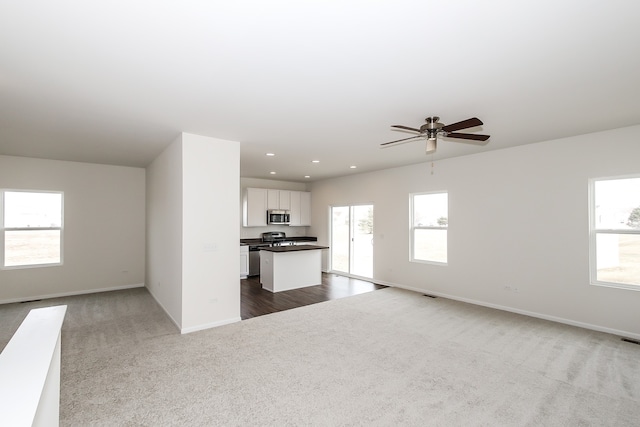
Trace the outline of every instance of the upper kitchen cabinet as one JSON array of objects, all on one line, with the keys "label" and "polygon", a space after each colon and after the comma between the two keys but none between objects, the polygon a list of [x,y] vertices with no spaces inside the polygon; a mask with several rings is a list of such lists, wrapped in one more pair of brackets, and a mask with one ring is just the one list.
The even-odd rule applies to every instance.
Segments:
[{"label": "upper kitchen cabinet", "polygon": [[301,224],[299,225],[306,226],[311,226],[311,192],[301,192],[301,201],[300,208],[301,216]]},{"label": "upper kitchen cabinet", "polygon": [[287,190],[267,189],[267,209],[291,210],[291,191]]},{"label": "upper kitchen cabinet", "polygon": [[291,191],[290,200],[291,198],[290,221],[290,226],[310,226],[311,200],[311,193],[309,192]]},{"label": "upper kitchen cabinet", "polygon": [[266,215],[267,209],[267,190],[258,188],[246,188],[243,203],[243,226],[247,227],[258,226],[267,226],[267,220]]},{"label": "upper kitchen cabinet", "polygon": [[274,209],[288,210],[290,213],[290,226],[310,226],[311,206],[311,193],[302,191],[285,190],[254,188],[246,188],[243,200],[243,226],[248,227],[262,227],[267,226],[267,210]]}]

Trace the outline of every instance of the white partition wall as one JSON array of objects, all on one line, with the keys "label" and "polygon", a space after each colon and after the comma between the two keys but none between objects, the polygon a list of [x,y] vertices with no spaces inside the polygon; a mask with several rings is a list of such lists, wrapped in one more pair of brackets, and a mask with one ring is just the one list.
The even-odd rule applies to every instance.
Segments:
[{"label": "white partition wall", "polygon": [[183,281],[182,296],[183,305],[182,328],[183,333],[220,325],[240,320],[240,288],[238,250],[240,232],[236,224],[239,213],[240,146],[238,142],[222,140],[189,134],[183,134],[183,204],[182,277]]},{"label": "white partition wall", "polygon": [[183,133],[147,168],[147,286],[152,295],[163,307],[183,333],[220,325],[240,320],[240,288],[238,252],[240,233],[236,225],[239,215],[239,183],[240,143]]}]

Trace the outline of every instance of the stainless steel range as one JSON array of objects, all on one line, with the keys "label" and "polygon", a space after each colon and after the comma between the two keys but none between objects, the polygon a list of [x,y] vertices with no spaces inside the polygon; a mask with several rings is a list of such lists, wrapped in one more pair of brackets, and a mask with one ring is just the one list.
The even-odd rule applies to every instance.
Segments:
[{"label": "stainless steel range", "polygon": [[278,246],[291,245],[294,243],[286,240],[286,233],[279,231],[274,231],[272,232],[267,232],[261,233],[261,238],[262,242],[268,243],[272,246]]},{"label": "stainless steel range", "polygon": [[260,248],[274,246],[293,244],[293,242],[287,242],[285,232],[273,231],[271,232],[265,232],[261,234],[259,243],[253,243],[249,245],[249,276],[255,276],[260,274],[260,259],[259,254]]}]

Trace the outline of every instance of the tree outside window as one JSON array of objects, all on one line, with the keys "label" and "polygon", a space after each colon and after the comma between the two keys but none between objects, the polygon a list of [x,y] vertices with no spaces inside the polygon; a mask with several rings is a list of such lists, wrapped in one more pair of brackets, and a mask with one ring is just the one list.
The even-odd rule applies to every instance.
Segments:
[{"label": "tree outside window", "polygon": [[636,229],[640,229],[640,207],[635,207],[631,212],[628,219],[627,224],[628,226]]}]

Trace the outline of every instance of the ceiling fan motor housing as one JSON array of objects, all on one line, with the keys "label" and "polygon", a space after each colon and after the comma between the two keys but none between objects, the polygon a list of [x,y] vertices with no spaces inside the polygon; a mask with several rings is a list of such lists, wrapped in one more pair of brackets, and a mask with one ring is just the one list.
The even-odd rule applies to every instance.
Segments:
[{"label": "ceiling fan motor housing", "polygon": [[425,120],[427,123],[421,126],[420,129],[421,134],[426,134],[428,140],[436,140],[438,134],[440,130],[443,126],[443,124],[439,123],[439,117],[436,116],[432,117],[427,117]]}]

